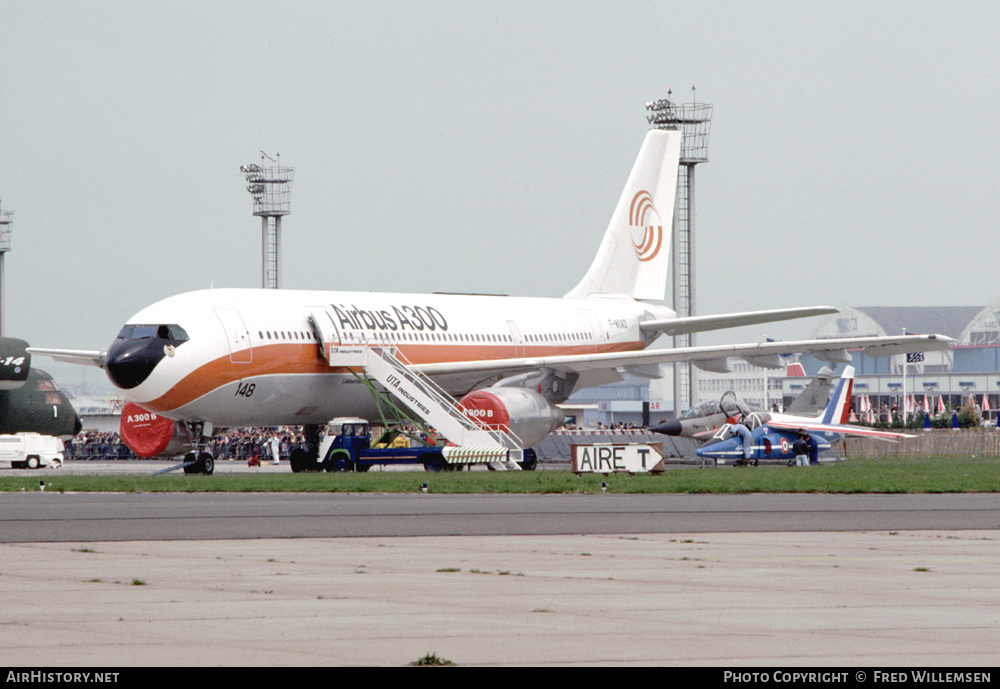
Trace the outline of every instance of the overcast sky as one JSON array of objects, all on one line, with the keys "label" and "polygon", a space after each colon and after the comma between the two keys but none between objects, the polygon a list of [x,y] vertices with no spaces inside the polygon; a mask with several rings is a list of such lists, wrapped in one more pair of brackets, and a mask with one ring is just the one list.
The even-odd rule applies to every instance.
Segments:
[{"label": "overcast sky", "polygon": [[290,288],[424,292],[464,291],[560,297],[577,283],[593,257],[647,128],[643,103],[668,94],[715,104],[708,158],[697,174],[697,302],[699,314],[805,305],[979,305],[999,299],[1000,116],[1000,3],[992,2],[294,2],[0,1],[0,203],[14,215],[13,251],[6,256],[6,332],[44,347],[104,349],[133,312],[171,294],[208,287],[260,287],[260,228],[238,167],[268,153],[295,168],[291,215],[284,222],[283,286]]}]

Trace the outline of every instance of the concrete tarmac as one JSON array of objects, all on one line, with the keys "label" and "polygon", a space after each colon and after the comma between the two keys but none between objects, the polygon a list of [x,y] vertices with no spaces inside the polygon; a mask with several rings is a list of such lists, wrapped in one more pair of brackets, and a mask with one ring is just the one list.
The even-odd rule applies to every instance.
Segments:
[{"label": "concrete tarmac", "polygon": [[0,544],[1,666],[100,666],[109,669],[137,666],[402,666],[430,654],[463,666],[823,666],[858,667],[997,666],[1000,662],[1000,533],[967,531],[842,532],[286,539]]}]

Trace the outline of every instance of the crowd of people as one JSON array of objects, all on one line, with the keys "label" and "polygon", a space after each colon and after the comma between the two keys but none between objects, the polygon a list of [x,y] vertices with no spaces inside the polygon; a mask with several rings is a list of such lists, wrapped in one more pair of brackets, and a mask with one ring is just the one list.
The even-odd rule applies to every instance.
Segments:
[{"label": "crowd of people", "polygon": [[572,423],[567,423],[559,427],[558,431],[594,430],[612,432],[640,431],[645,430],[642,426],[633,422],[632,423],[618,422],[607,425],[599,421],[596,425],[589,426],[582,426]]},{"label": "crowd of people", "polygon": [[[274,452],[277,448],[278,461],[287,461],[293,449],[305,445],[305,437],[300,428],[285,427],[281,428],[249,428],[229,429],[213,437],[209,442],[210,450],[217,460],[226,461],[230,460],[245,461],[256,455],[261,461],[274,461]],[[67,460],[129,460],[140,459],[123,441],[117,432],[86,431],[64,443],[64,455]]]},{"label": "crowd of people", "polygon": [[209,443],[209,448],[217,461],[246,461],[256,456],[260,461],[287,461],[295,448],[305,445],[305,436],[300,428],[283,427],[278,429],[270,428],[245,428],[229,429],[213,437]]},{"label": "crowd of people", "polygon": [[119,459],[136,459],[135,454],[125,444],[117,433],[109,432],[86,431],[79,434],[69,441],[64,442],[64,456],[66,460],[96,460]]}]

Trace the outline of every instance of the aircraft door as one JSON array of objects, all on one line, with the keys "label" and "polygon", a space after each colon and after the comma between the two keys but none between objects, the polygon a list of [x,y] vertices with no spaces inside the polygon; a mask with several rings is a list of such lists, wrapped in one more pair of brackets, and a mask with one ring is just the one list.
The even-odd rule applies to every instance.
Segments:
[{"label": "aircraft door", "polygon": [[514,345],[514,357],[525,357],[524,341],[520,330],[515,322],[508,319],[507,324],[511,333]]},{"label": "aircraft door", "polygon": [[314,331],[322,344],[323,357],[328,359],[330,346],[340,346],[341,342],[341,334],[334,319],[326,308],[322,307],[314,307],[310,309],[310,319],[314,327]]},{"label": "aircraft door", "polygon": [[[309,307],[310,319],[313,325],[314,332],[322,343],[322,356],[329,361],[332,354],[341,350],[338,354],[343,354],[343,348],[353,348],[352,355],[359,355],[359,348],[366,344],[360,334],[348,331],[347,335],[339,328],[337,320],[327,307]],[[340,361],[338,365],[354,365]]]},{"label": "aircraft door", "polygon": [[604,329],[596,315],[589,311],[580,310],[585,319],[587,324],[587,332],[589,332],[593,340],[597,345],[596,352],[601,352],[606,351],[607,337]]},{"label": "aircraft door", "polygon": [[231,308],[217,308],[216,313],[226,332],[230,351],[231,363],[252,363],[253,358],[250,334],[239,312]]}]

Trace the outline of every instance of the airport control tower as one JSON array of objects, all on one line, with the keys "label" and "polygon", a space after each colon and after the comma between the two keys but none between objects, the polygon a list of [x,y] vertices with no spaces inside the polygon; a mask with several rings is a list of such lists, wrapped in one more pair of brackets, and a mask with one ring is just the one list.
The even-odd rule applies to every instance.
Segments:
[{"label": "airport control tower", "polygon": [[[240,167],[248,183],[247,190],[254,199],[253,214],[262,218],[262,287],[276,289],[281,286],[279,273],[281,218],[290,213],[290,197],[294,168],[280,166],[280,153],[274,160],[262,151],[261,164],[247,164]],[[265,159],[275,163],[273,166],[265,166]]]},{"label": "airport control tower", "polygon": [[4,261],[6,253],[11,250],[11,239],[13,219],[13,211],[4,211],[0,208],[0,336],[4,335],[6,323],[6,312],[5,308],[6,296],[5,271]]},{"label": "airport control tower", "polygon": [[[647,120],[654,128],[679,130],[683,133],[678,180],[678,186],[672,236],[673,307],[678,317],[695,316],[694,257],[695,191],[695,165],[708,161],[707,149],[713,105],[695,103],[695,88],[692,84],[692,102],[681,104],[671,100],[672,91],[668,89],[668,98],[644,104],[649,113]],[[674,363],[674,412],[676,416],[697,403],[696,369],[691,363]],[[673,336],[673,347],[695,346],[695,334]]]}]

